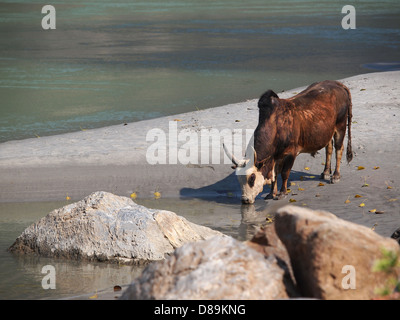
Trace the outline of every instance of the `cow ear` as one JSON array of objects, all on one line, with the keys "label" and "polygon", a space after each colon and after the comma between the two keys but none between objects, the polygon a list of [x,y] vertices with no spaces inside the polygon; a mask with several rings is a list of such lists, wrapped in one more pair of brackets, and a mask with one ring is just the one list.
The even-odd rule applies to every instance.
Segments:
[{"label": "cow ear", "polygon": [[255,163],[255,167],[256,167],[258,171],[262,171],[263,170],[266,168],[266,164],[268,160],[268,158],[265,159],[261,160],[263,161],[259,161]]},{"label": "cow ear", "polygon": [[267,167],[265,166],[266,160],[266,159],[262,161],[260,161],[255,163],[255,167],[257,168],[257,171],[261,172],[261,173],[264,177],[265,178],[267,171]]},{"label": "cow ear", "polygon": [[262,166],[261,170],[260,170],[265,179],[268,179],[267,174],[268,176],[268,171],[269,171],[267,167],[268,166],[263,165],[265,166]]},{"label": "cow ear", "polygon": [[266,179],[271,179],[272,177],[272,172],[274,165],[274,161],[270,159],[267,158],[257,164],[259,167],[257,168],[261,173],[264,177]]}]

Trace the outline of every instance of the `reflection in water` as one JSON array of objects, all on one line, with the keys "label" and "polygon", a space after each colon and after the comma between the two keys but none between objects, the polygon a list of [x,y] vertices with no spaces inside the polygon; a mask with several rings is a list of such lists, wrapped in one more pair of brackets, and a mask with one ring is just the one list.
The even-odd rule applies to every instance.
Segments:
[{"label": "reflection in water", "polygon": [[242,217],[241,222],[238,229],[238,239],[243,241],[252,239],[258,229],[264,226],[273,222],[275,217],[274,216],[277,210],[281,207],[287,205],[287,201],[282,200],[278,201],[272,200],[267,202],[263,201],[260,201],[261,205],[256,202],[257,206],[253,204],[241,204],[241,213]]},{"label": "reflection in water", "polygon": [[238,229],[239,239],[244,241],[245,240],[249,240],[252,238],[259,228],[270,222],[266,219],[271,219],[271,216],[264,207],[257,210],[254,204],[241,204],[241,216],[242,214],[241,222]]}]

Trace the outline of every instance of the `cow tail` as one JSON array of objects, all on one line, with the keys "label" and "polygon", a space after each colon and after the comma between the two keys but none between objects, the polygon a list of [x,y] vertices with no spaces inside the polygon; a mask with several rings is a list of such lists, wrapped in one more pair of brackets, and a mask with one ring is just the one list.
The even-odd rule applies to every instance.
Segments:
[{"label": "cow tail", "polygon": [[351,140],[352,139],[351,134],[352,114],[352,100],[350,91],[347,87],[343,85],[344,88],[347,92],[349,101],[348,108],[348,120],[347,118],[348,124],[348,141],[346,153],[346,158],[348,163],[352,161],[353,157],[353,154]]}]

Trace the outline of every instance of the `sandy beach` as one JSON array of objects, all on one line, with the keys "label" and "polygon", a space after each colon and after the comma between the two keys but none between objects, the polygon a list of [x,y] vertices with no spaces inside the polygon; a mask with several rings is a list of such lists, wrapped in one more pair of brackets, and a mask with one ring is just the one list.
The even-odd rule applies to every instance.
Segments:
[{"label": "sandy beach", "polygon": [[[73,201],[78,201],[92,192],[102,190],[125,196],[135,192],[139,198],[153,198],[156,191],[163,197],[225,197],[236,198],[240,206],[240,192],[237,180],[229,164],[164,164],[150,165],[146,159],[146,153],[152,142],[146,141],[146,133],[155,128],[168,132],[170,123],[175,123],[179,131],[198,132],[202,129],[254,130],[258,120],[257,98],[244,102],[160,118],[108,127],[53,136],[0,143],[0,202],[51,201],[64,200],[67,196]],[[400,180],[399,165],[400,153],[399,139],[400,125],[400,71],[363,74],[341,80],[351,91],[353,102],[352,140],[355,157],[350,164],[342,161],[341,182],[333,185],[319,179],[326,151],[322,150],[314,158],[306,154],[298,156],[291,174],[291,192],[287,198],[278,201],[268,200],[271,205],[287,203],[330,211],[341,218],[369,226],[382,235],[389,236],[400,226]],[[281,98],[288,98],[307,86],[278,93]],[[263,196],[269,192],[269,186],[265,186]],[[218,145],[218,151],[223,157],[223,150]],[[256,202],[265,201],[261,196]]]}]

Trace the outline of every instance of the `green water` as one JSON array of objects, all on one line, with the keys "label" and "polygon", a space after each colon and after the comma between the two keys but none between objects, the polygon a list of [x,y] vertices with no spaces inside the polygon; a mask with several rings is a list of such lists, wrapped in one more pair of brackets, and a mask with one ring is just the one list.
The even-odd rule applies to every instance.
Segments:
[{"label": "green water", "polygon": [[325,79],[338,79],[357,74],[376,71],[377,62],[393,64],[400,61],[400,3],[396,1],[359,1],[355,3],[357,23],[355,30],[343,30],[341,25],[343,1],[266,1],[256,0],[198,1],[65,1],[55,0],[50,3],[56,8],[56,30],[42,30],[41,25],[43,1],[0,1],[0,142],[61,133],[163,116],[213,107],[259,97],[265,90],[272,88],[277,92]]}]

